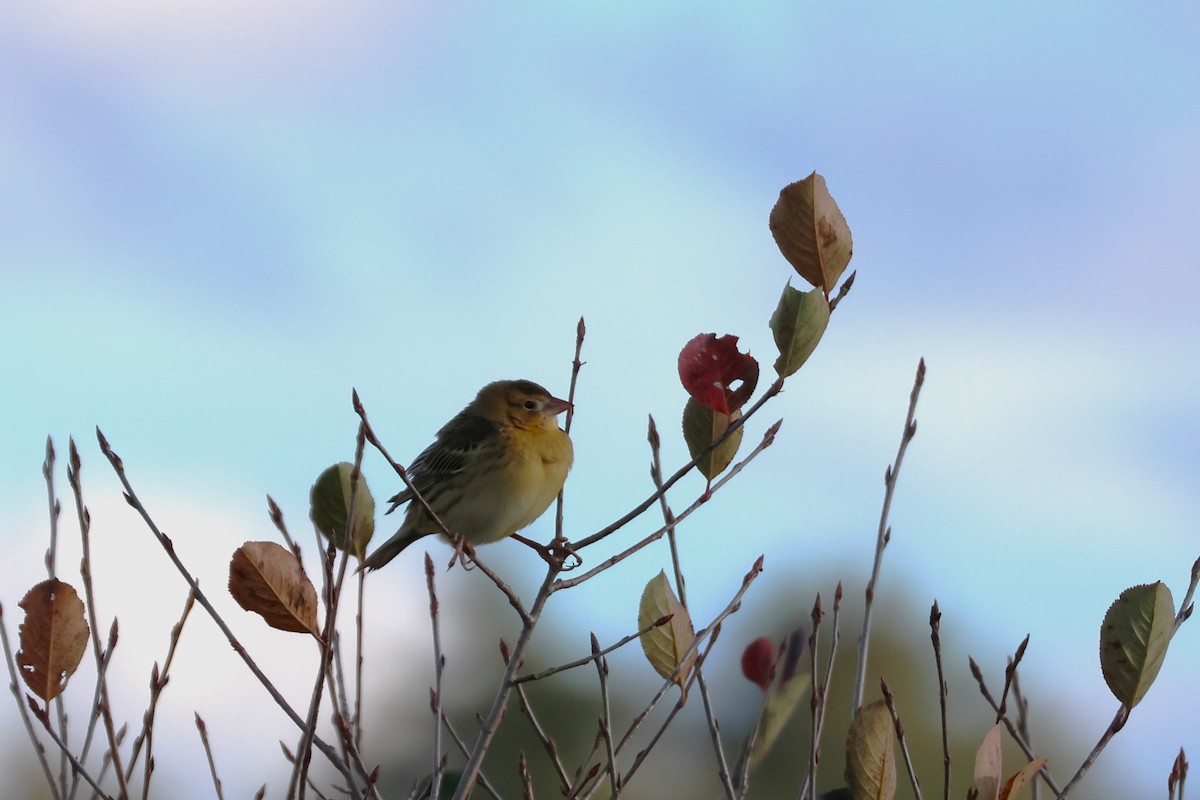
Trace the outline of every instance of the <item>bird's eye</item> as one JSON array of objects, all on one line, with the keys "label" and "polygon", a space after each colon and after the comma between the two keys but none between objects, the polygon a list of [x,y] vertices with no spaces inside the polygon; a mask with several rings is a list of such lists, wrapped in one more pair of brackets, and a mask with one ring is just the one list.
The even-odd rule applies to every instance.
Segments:
[{"label": "bird's eye", "polygon": [[536,401],[531,399],[524,400],[523,407],[527,410],[532,411],[537,409],[538,405]]}]

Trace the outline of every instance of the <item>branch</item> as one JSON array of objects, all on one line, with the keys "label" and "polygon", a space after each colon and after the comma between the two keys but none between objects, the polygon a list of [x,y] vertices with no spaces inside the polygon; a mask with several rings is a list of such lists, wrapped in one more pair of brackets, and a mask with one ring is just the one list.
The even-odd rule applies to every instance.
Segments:
[{"label": "branch", "polygon": [[893,464],[885,471],[885,495],[878,528],[872,574],[867,586],[863,626],[858,645],[858,658],[852,705],[852,717],[857,714],[861,705],[865,686],[869,644],[869,637],[874,605],[874,598],[880,574],[883,552],[889,542],[891,533],[888,518],[898,475],[907,448],[916,432],[915,410],[925,375],[925,363],[922,357],[919,362],[911,392],[905,424],[897,454]]},{"label": "branch", "polygon": [[[303,731],[306,723],[290,705],[245,649],[200,587],[196,579],[188,570],[176,553],[171,539],[161,532],[136,494],[126,475],[122,460],[113,450],[101,431],[97,427],[97,437],[102,451],[108,459],[124,488],[124,495],[127,501],[139,514],[194,594],[197,601],[214,621],[234,650],[292,722]],[[332,747],[314,734],[313,743],[352,786],[353,778],[350,770]]]}]

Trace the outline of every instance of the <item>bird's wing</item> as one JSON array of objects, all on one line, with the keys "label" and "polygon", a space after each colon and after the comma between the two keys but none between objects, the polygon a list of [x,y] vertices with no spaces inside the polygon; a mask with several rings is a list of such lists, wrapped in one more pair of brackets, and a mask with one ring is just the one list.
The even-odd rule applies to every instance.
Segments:
[{"label": "bird's wing", "polygon": [[[455,417],[440,430],[434,443],[419,454],[408,469],[409,477],[416,489],[428,499],[430,490],[447,478],[462,471],[474,453],[499,432],[499,426],[494,422],[476,414],[463,411]],[[406,488],[391,498],[388,513],[413,498],[412,491]]]}]

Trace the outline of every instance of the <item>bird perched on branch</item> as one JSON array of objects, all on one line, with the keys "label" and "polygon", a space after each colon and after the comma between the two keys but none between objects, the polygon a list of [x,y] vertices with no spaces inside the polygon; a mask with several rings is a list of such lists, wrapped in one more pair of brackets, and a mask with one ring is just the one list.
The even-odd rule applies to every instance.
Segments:
[{"label": "bird perched on branch", "polygon": [[[540,517],[561,490],[573,461],[573,443],[557,423],[556,417],[572,405],[551,395],[544,387],[527,380],[505,380],[484,385],[472,402],[438,431],[435,442],[417,456],[407,471],[411,482],[446,528],[474,544],[490,543],[512,535]],[[360,569],[380,569],[416,539],[442,530],[408,488],[391,498],[389,513],[408,501],[403,523],[394,535],[365,559]]]}]

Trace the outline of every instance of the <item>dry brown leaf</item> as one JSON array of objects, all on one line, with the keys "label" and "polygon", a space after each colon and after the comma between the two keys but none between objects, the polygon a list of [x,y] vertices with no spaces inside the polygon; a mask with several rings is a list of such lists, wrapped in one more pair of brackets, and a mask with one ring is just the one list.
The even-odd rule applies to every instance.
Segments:
[{"label": "dry brown leaf", "polygon": [[310,633],[319,637],[317,626],[317,599],[315,590],[295,556],[285,548],[274,542],[247,542],[235,552],[230,564],[229,591],[241,607],[262,616],[268,625],[279,630]]},{"label": "dry brown leaf", "polygon": [[770,228],[781,252],[803,278],[829,295],[851,259],[852,253],[852,240],[849,228],[844,216],[829,192],[824,177],[814,172],[807,177],[784,188],[769,217]]},{"label": "dry brown leaf", "polygon": [[[645,629],[667,615],[673,615],[667,623],[654,627],[642,634],[640,638],[647,660],[663,678],[670,676],[695,640],[694,628],[689,615],[674,593],[664,571],[660,573],[648,582],[643,592],[639,606],[638,621],[639,629]],[[693,651],[677,674],[675,680],[685,699],[687,680],[697,655]]]},{"label": "dry brown leaf", "polygon": [[51,700],[63,691],[69,678],[78,666],[85,650],[89,635],[89,628],[85,618],[83,603],[72,586],[56,579],[50,579],[33,586],[18,604],[25,612],[25,618],[19,627],[20,648],[16,657],[18,667],[25,682],[34,693],[44,701]]}]

